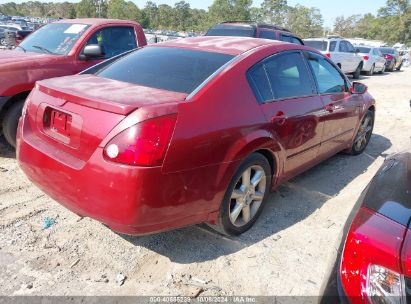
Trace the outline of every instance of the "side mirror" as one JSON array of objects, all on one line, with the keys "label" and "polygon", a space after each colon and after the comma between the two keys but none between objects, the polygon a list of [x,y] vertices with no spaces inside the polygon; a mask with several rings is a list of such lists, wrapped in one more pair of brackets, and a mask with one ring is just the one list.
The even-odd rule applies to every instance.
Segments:
[{"label": "side mirror", "polygon": [[86,46],[85,47],[83,51],[82,56],[82,57],[84,60],[91,59],[97,59],[103,57],[105,55],[103,50],[101,46],[97,44],[91,44]]},{"label": "side mirror", "polygon": [[350,93],[355,94],[365,94],[367,91],[368,87],[366,85],[359,82],[354,82],[353,81],[352,86],[350,89]]}]

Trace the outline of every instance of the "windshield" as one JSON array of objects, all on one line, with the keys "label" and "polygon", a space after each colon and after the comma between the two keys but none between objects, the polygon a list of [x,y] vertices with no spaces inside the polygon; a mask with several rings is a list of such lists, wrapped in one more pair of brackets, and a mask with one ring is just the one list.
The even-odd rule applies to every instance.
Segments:
[{"label": "windshield", "polygon": [[327,51],[328,43],[328,41],[324,41],[308,40],[304,40],[304,43],[305,45],[318,50],[321,51]]},{"label": "windshield", "polygon": [[218,69],[235,56],[225,54],[177,48],[153,47],[147,47],[134,52],[115,62],[99,72],[96,73],[98,76],[115,80],[136,84],[153,88],[185,93],[189,94]]},{"label": "windshield", "polygon": [[206,34],[206,36],[229,36],[250,37],[254,37],[255,35],[255,30],[253,27],[249,26],[245,26],[225,25],[217,25],[216,27],[210,28]]},{"label": "windshield", "polygon": [[362,53],[368,54],[371,50],[371,48],[365,47],[358,47],[358,46],[355,48],[359,49],[359,52]]},{"label": "windshield", "polygon": [[67,55],[77,41],[89,26],[84,24],[75,24],[56,23],[52,24],[49,24],[39,29],[27,37],[20,45],[26,50],[31,52],[55,54],[58,55]]}]

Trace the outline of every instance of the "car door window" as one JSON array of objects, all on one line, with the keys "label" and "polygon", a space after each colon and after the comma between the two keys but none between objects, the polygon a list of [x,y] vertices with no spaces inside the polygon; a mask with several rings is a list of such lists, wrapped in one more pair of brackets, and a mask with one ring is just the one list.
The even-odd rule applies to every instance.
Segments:
[{"label": "car door window", "polygon": [[347,47],[345,42],[344,41],[340,41],[339,46],[339,52],[347,52]]},{"label": "car door window", "polygon": [[248,79],[258,101],[261,102],[266,102],[276,100],[309,96],[315,94],[312,81],[303,58],[299,52],[288,52],[281,54],[272,56],[260,63],[259,63],[248,71]]},{"label": "car door window", "polygon": [[309,53],[308,60],[315,78],[317,85],[319,94],[326,94],[341,93],[346,91],[346,83],[344,78],[334,66],[323,57],[313,53]]},{"label": "car door window", "polygon": [[281,35],[281,41],[288,42],[292,43],[292,37],[290,36],[285,35]]},{"label": "car door window", "polygon": [[107,59],[133,49],[137,48],[136,38],[134,28],[130,27],[108,27],[100,30],[93,34],[86,44],[87,45],[95,44],[99,44],[102,48],[105,55],[104,58]]},{"label": "car door window", "polygon": [[275,40],[277,40],[276,33],[272,31],[271,31],[264,30],[260,32],[260,38]]}]

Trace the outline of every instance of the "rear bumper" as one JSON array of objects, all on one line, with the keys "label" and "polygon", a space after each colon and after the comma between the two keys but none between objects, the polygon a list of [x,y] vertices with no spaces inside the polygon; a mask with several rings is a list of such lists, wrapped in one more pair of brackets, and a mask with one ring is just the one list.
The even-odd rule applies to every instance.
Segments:
[{"label": "rear bumper", "polygon": [[0,113],[1,111],[2,110],[4,106],[11,97],[0,96]]},{"label": "rear bumper", "polygon": [[[97,148],[88,161],[80,168],[72,168],[59,158],[64,153],[43,142],[26,130],[22,118],[20,121],[17,138],[17,158],[21,168],[31,181],[51,197],[64,206],[78,215],[93,218],[105,224],[115,231],[127,234],[139,235],[163,231],[208,221],[212,222],[224,195],[225,186],[221,185],[216,188],[215,178],[219,167],[213,166],[182,172],[164,174],[160,167],[151,168],[133,167],[109,162],[104,159],[102,148]],[[209,191],[203,191],[206,186]]]}]

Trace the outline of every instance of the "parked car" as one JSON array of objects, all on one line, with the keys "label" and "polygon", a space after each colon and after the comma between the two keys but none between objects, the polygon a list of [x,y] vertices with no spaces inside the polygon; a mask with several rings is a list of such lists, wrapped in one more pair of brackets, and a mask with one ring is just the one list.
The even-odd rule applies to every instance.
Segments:
[{"label": "parked car", "polygon": [[386,159],[383,165],[361,195],[355,209],[354,215],[349,224],[342,256],[337,264],[337,277],[335,289],[344,302],[359,303],[407,303],[411,294],[411,233],[409,227],[411,216],[411,199],[409,194],[411,190],[411,153],[400,153]]},{"label": "parked car", "polygon": [[33,32],[32,30],[20,30],[16,32],[16,43],[17,45],[21,43],[25,38]]},{"label": "parked car", "polygon": [[303,45],[305,45],[301,38],[291,32],[287,29],[280,27],[272,25],[261,23],[246,22],[240,21],[227,21],[213,26],[208,30],[205,36],[238,36],[260,38],[282,41]]},{"label": "parked car", "polygon": [[373,76],[374,72],[378,72],[381,74],[385,72],[386,66],[386,61],[384,57],[378,48],[373,47],[369,46],[356,46],[356,45],[353,47],[359,50],[359,55],[363,57],[363,60],[364,64],[362,70],[364,72],[369,76]]},{"label": "parked car", "polygon": [[386,70],[391,72],[395,70],[400,71],[402,67],[403,62],[402,57],[400,54],[396,49],[392,48],[380,48],[380,52],[384,55],[384,57],[386,60]]},{"label": "parked car", "polygon": [[304,43],[308,46],[318,50],[333,61],[345,74],[352,74],[354,79],[359,79],[362,70],[364,65],[363,57],[358,54],[359,53],[349,41],[341,38],[331,37],[329,38],[316,38],[304,39]]},{"label": "parked car", "polygon": [[0,46],[6,46],[7,43],[5,37],[5,29],[1,28],[0,29]]},{"label": "parked car", "polygon": [[39,81],[27,99],[19,125],[17,147],[18,162],[29,179],[60,203],[78,214],[99,220],[120,233],[145,234],[205,222],[224,234],[238,235],[250,228],[261,213],[270,191],[285,181],[343,150],[352,154],[362,154],[372,135],[375,108],[374,99],[366,92],[367,87],[360,83],[353,83],[327,58],[313,49],[295,44],[240,37],[198,37],[171,41],[142,48],[110,63],[105,62],[78,75]]},{"label": "parked car", "polygon": [[147,44],[146,39],[140,24],[131,21],[99,19],[70,19],[46,25],[27,37],[15,50],[0,52],[0,101],[0,114],[2,126],[2,132],[7,141],[15,147],[15,136],[18,122],[25,99],[33,88],[36,81],[49,78],[75,74],[104,60]]}]

